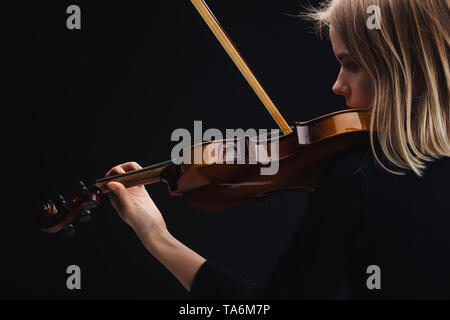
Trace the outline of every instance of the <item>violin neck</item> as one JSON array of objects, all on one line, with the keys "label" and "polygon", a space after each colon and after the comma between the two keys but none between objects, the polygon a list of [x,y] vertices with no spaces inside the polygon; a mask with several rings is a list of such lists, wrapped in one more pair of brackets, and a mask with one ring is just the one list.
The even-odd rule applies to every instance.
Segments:
[{"label": "violin neck", "polygon": [[137,170],[118,175],[108,177],[96,180],[93,186],[99,189],[104,193],[108,193],[110,191],[107,185],[110,182],[120,182],[127,188],[135,186],[157,183],[163,181],[163,173],[165,169],[173,164],[173,162],[169,160]]}]

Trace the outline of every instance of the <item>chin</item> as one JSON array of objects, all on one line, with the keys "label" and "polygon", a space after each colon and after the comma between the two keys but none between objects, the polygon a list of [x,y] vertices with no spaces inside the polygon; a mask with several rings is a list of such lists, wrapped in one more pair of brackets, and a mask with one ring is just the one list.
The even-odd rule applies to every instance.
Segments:
[{"label": "chin", "polygon": [[369,109],[370,107],[366,105],[359,105],[347,104],[348,109],[349,108],[353,108],[351,109],[355,108],[364,109]]}]

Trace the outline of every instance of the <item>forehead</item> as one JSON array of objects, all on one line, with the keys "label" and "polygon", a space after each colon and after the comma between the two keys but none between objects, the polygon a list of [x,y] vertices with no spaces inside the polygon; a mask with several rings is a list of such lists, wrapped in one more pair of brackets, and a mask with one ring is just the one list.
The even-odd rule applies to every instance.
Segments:
[{"label": "forehead", "polygon": [[333,50],[335,54],[336,55],[344,53],[349,53],[347,48],[343,40],[339,34],[333,26],[332,24],[330,27],[330,39],[332,44]]}]

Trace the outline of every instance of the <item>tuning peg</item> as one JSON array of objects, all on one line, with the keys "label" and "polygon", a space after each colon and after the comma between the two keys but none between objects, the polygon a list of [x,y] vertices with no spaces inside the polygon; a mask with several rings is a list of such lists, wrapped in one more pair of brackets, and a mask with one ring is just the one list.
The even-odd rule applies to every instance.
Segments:
[{"label": "tuning peg", "polygon": [[60,203],[62,208],[64,209],[62,210],[68,211],[70,208],[67,202],[63,196],[62,195],[58,195],[58,199]]},{"label": "tuning peg", "polygon": [[89,222],[92,218],[92,214],[90,210],[84,210],[81,215],[79,219],[80,222],[84,223]]},{"label": "tuning peg", "polygon": [[39,202],[35,203],[35,210],[36,214],[40,217],[52,216],[57,215],[58,211],[55,205],[51,200],[46,200],[48,201]]},{"label": "tuning peg", "polygon": [[82,195],[88,196],[90,193],[89,189],[86,186],[83,181],[79,181],[79,185],[81,189],[81,192],[84,194]]},{"label": "tuning peg", "polygon": [[68,225],[64,227],[63,232],[64,232],[63,234],[64,238],[68,238],[74,235],[75,231],[76,231],[74,225],[72,224],[68,224]]}]

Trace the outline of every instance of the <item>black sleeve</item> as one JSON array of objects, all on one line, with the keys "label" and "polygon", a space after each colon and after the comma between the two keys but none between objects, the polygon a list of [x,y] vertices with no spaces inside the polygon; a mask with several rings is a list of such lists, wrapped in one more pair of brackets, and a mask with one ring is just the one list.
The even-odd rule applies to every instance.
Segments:
[{"label": "black sleeve", "polygon": [[306,212],[297,229],[275,267],[272,271],[266,284],[261,285],[243,278],[239,275],[211,261],[206,261],[200,268],[191,287],[191,294],[192,298],[211,299],[262,299],[266,298],[275,299],[279,298],[290,299],[333,299],[344,279],[349,262],[350,251],[356,232],[360,227],[363,211],[362,201],[365,191],[363,180],[352,161],[346,157],[335,157],[331,164],[325,169],[314,192],[311,197]]}]

